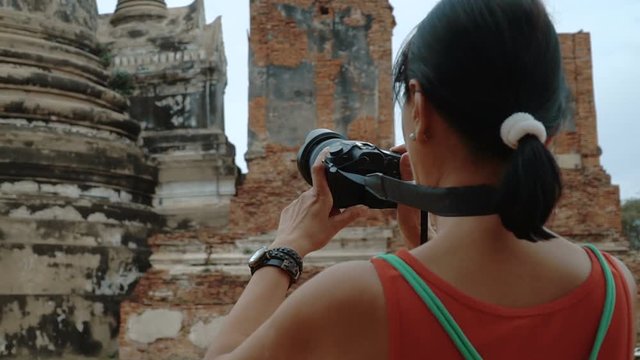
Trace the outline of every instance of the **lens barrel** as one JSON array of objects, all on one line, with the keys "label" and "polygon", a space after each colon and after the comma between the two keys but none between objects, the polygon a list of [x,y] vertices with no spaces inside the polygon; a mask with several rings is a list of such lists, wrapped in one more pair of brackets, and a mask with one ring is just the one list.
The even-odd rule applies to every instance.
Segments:
[{"label": "lens barrel", "polygon": [[347,140],[344,136],[328,129],[315,129],[308,134],[303,145],[300,149],[297,155],[297,160],[298,170],[306,181],[312,186],[311,169],[317,158],[323,149],[337,142]]}]

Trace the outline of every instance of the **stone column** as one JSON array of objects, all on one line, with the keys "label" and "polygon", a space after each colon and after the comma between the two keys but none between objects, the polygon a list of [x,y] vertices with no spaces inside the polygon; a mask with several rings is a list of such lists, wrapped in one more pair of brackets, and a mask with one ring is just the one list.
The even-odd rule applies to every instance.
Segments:
[{"label": "stone column", "polygon": [[106,55],[95,42],[97,10],[94,0],[53,1],[18,0],[0,3],[0,271],[4,274],[0,283],[0,356],[22,359],[46,358],[105,358],[117,354],[117,335],[119,324],[119,304],[149,265],[147,239],[151,227],[160,221],[150,208],[157,177],[157,169],[148,163],[141,149],[135,145],[141,127],[126,114],[128,100],[106,86],[109,76],[105,66]]}]

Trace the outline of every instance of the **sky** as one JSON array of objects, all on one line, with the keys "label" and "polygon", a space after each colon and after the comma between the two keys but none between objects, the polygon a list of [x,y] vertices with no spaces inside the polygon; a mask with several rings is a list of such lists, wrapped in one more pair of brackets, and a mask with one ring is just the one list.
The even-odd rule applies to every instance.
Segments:
[{"label": "sky", "polygon": [[[640,0],[546,0],[545,3],[558,32],[576,32],[581,30],[591,33],[595,97],[598,126],[598,139],[603,152],[601,159],[603,167],[612,177],[612,183],[620,185],[621,199],[640,198],[640,64]],[[223,34],[228,65],[227,73],[228,83],[225,98],[225,131],[230,140],[236,147],[236,163],[246,172],[244,157],[247,145],[248,93],[248,56],[249,0],[205,0],[207,21],[211,22],[218,16],[222,16]],[[394,56],[408,34],[424,17],[437,1],[433,0],[390,0],[397,23],[393,35]],[[114,11],[117,0],[97,0],[99,13],[110,13]],[[166,0],[168,7],[186,6],[194,0]],[[396,142],[402,142],[398,115],[396,115]]]}]

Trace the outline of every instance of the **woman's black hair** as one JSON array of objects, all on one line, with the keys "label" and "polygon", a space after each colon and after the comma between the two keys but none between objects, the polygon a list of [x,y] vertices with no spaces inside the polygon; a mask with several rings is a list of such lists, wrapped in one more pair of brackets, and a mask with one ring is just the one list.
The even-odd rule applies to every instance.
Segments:
[{"label": "woman's black hair", "polygon": [[542,3],[538,0],[441,0],[418,26],[402,48],[394,67],[395,98],[407,98],[409,80],[414,79],[419,82],[423,93],[438,112],[461,136],[471,151],[480,156],[505,162],[506,166],[500,186],[498,211],[504,226],[519,238],[531,241],[545,240],[554,237],[544,226],[560,196],[562,187],[560,171],[554,158],[542,142],[532,135],[523,136],[515,151],[507,146],[500,137],[500,128],[504,120],[514,113],[525,112],[532,115],[545,126],[548,135],[553,136],[558,130],[563,120],[571,116],[570,93],[564,77],[558,36]]}]

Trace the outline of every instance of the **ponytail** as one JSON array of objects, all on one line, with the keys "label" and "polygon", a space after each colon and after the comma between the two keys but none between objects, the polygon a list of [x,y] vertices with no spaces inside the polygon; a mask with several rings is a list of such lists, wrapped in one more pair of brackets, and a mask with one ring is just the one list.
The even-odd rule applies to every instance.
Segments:
[{"label": "ponytail", "polygon": [[518,142],[517,147],[513,152],[510,159],[507,163],[499,190],[498,210],[503,226],[519,238],[533,242],[550,239],[554,237],[544,226],[561,194],[562,187],[560,171],[554,157],[539,139],[533,135],[525,135]]}]

